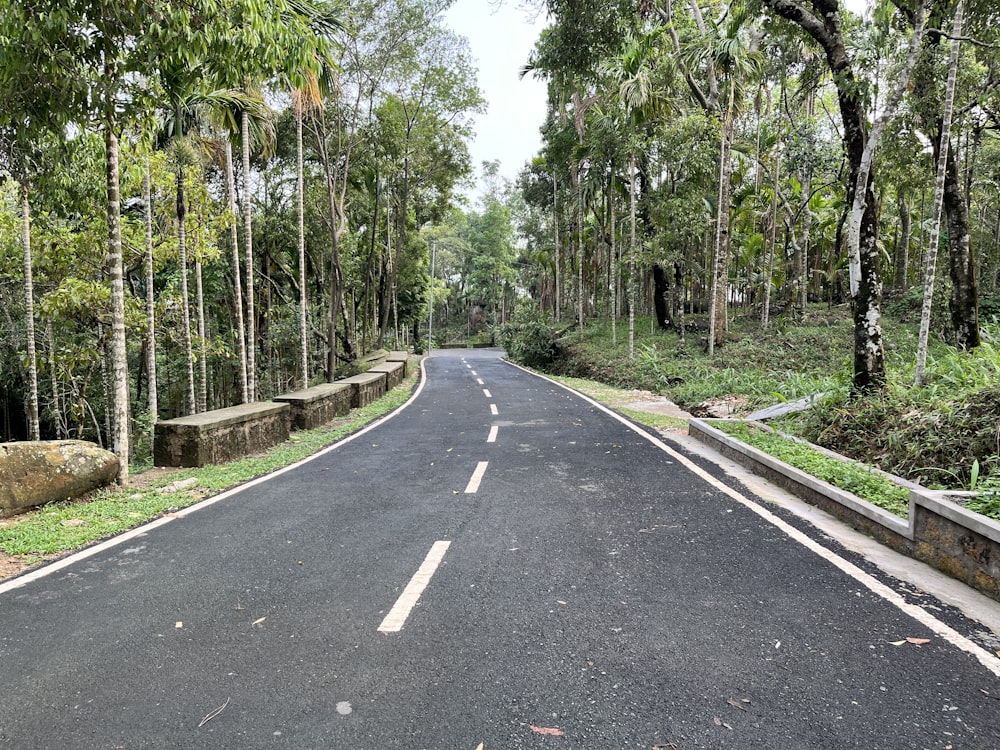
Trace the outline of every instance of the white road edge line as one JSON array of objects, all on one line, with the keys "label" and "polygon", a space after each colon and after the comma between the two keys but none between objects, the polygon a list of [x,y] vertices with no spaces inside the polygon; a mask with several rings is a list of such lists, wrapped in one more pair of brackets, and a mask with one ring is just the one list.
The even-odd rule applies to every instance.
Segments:
[{"label": "white road edge line", "polygon": [[488,466],[488,461],[482,461],[478,463],[468,484],[464,491],[464,494],[472,494],[477,492]]},{"label": "white road edge line", "polygon": [[569,391],[632,430],[666,453],[692,472],[782,531],[792,539],[798,542],[851,577],[877,595],[889,602],[951,644],[971,655],[996,676],[1000,678],[1000,659],[918,606],[909,603],[898,593],[848,561],[841,558],[780,518],[706,472],[683,455],[623,417],[591,398],[563,384],[515,364],[507,362],[515,367]]},{"label": "white road edge line", "polygon": [[494,404],[490,404],[491,414],[492,415],[494,416],[498,416],[498,410],[496,405]]},{"label": "white road edge line", "polygon": [[423,562],[378,628],[378,632],[386,633],[399,632],[440,564],[451,543],[450,541],[435,541]]},{"label": "white road edge line", "polygon": [[411,397],[398,408],[355,433],[299,461],[180,510],[173,512],[168,516],[163,516],[143,525],[6,582],[0,584],[0,594],[19,588],[54,573],[75,563],[136,538],[144,535],[155,528],[198,511],[302,466],[358,438],[386,422],[401,412],[413,403],[421,393],[426,383],[427,378],[425,360],[421,360],[421,380]]},{"label": "white road edge line", "polygon": [[495,443],[498,434],[499,427],[496,425],[492,425],[487,439],[487,443]]},{"label": "white road edge line", "polygon": [[487,389],[483,388],[483,392],[486,398],[492,398],[491,392]]}]

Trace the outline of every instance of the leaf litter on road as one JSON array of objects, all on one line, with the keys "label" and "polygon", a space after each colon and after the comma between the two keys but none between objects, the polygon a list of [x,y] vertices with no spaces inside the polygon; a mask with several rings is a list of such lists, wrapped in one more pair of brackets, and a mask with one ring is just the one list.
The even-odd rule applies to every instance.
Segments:
[{"label": "leaf litter on road", "polygon": [[230,702],[231,698],[227,697],[225,703],[210,712],[202,719],[198,725],[198,728],[200,728],[210,721],[218,716],[226,709]]},{"label": "leaf litter on road", "polygon": [[560,736],[564,736],[565,733],[561,730],[557,728],[547,727],[542,727],[531,724],[530,729],[536,733],[543,735]]}]

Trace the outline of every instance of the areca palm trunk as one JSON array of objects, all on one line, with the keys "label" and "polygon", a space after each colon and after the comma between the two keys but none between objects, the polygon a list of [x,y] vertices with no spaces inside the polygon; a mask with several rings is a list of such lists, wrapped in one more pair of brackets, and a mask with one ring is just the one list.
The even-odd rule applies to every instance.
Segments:
[{"label": "areca palm trunk", "polygon": [[554,305],[554,317],[557,322],[560,320],[561,296],[560,248],[559,237],[558,189],[557,178],[555,172],[553,172],[553,228],[555,255],[555,269],[554,280],[555,284]]},{"label": "areca palm trunk", "polygon": [[940,144],[937,162],[931,233],[925,260],[925,285],[918,341],[915,382],[918,386],[922,384],[925,373],[932,303],[936,274],[937,249],[939,240],[942,210],[945,198],[945,187],[950,141],[951,124],[959,58],[964,5],[964,0],[959,0],[956,6],[949,68],[942,119]]},{"label": "areca palm trunk", "polygon": [[728,108],[723,121],[721,139],[717,216],[712,273],[708,351],[709,356],[713,356],[715,347],[723,342],[726,326],[728,289],[729,263],[729,230],[731,163],[731,147],[735,93],[735,81],[730,80],[730,92]]},{"label": "areca palm trunk", "polygon": [[107,220],[109,236],[108,263],[109,267],[112,335],[111,342],[112,407],[113,411],[111,442],[113,451],[119,458],[120,466],[117,481],[120,486],[128,486],[130,453],[129,434],[129,403],[124,294],[120,208],[118,139],[114,131],[113,123],[106,123],[105,128],[107,200]]},{"label": "areca palm trunk", "polygon": [[186,216],[187,210],[184,184],[183,165],[178,165],[176,180],[176,216],[178,224],[178,244],[183,323],[182,328],[186,364],[187,386],[187,401],[186,406],[189,414],[196,410],[196,403],[194,368],[193,364],[194,358],[191,331],[189,289],[188,288]]},{"label": "areca palm trunk", "polygon": [[153,234],[151,172],[150,156],[146,155],[144,164],[143,187],[145,242],[145,253],[144,257],[145,271],[147,332],[146,351],[147,385],[147,402],[150,424],[155,425],[158,415],[158,405],[155,330],[155,306],[153,252]]},{"label": "areca palm trunk", "polygon": [[29,397],[27,414],[28,418],[28,436],[30,440],[40,440],[38,379],[37,356],[35,342],[32,263],[30,231],[31,215],[27,181],[21,184],[21,210],[25,302],[25,324],[28,360]]},{"label": "areca palm trunk", "polygon": [[629,334],[629,340],[628,349],[630,358],[634,356],[635,328],[635,315],[636,293],[635,287],[636,265],[636,232],[637,216],[636,193],[636,162],[634,154],[630,161],[630,179],[629,183],[630,203],[630,241],[629,264],[629,320],[628,324]]},{"label": "areca palm trunk", "polygon": [[242,403],[248,403],[248,368],[246,338],[246,333],[243,310],[242,275],[239,250],[238,231],[236,222],[237,210],[233,162],[232,145],[231,140],[227,137],[225,142],[226,178],[229,207],[233,220],[230,226],[230,237],[232,249],[232,272],[233,272],[235,319],[237,327],[237,342],[240,365],[240,398]]},{"label": "areca palm trunk", "polygon": [[780,141],[777,145],[772,188],[771,215],[771,224],[769,230],[768,246],[765,273],[764,295],[762,319],[762,326],[766,329],[769,325],[773,267],[778,218],[778,194],[781,157]]},{"label": "areca palm trunk", "polygon": [[204,298],[202,264],[200,258],[196,258],[195,264],[197,324],[199,343],[198,347],[199,355],[198,411],[203,412],[207,410],[208,377],[207,368],[207,350],[204,305]]},{"label": "areca palm trunk", "polygon": [[300,334],[302,381],[303,390],[309,385],[309,360],[307,318],[307,291],[304,216],[304,176],[303,153],[303,102],[301,92],[293,93],[294,100],[296,127],[297,192],[298,254],[300,298]]},{"label": "areca palm trunk", "polygon": [[613,174],[610,181],[609,198],[610,249],[611,279],[611,298],[610,313],[612,333],[612,346],[617,348],[617,327],[616,323],[618,312],[618,270],[616,243],[616,223],[615,208],[616,200],[614,190],[614,179]]},{"label": "areca palm trunk", "polygon": [[256,329],[254,295],[254,268],[252,226],[252,205],[250,191],[250,154],[249,131],[249,113],[244,109],[241,113],[241,124],[244,216],[246,279],[246,312],[247,320],[246,329],[247,351],[247,402],[253,403],[256,399]]}]

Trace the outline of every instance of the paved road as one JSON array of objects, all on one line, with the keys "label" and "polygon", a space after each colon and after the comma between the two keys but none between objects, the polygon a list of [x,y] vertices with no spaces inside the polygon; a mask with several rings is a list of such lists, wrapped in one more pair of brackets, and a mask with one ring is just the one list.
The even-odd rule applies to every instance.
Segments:
[{"label": "paved road", "polygon": [[919,609],[915,620],[846,563],[819,555],[783,523],[637,433],[581,398],[502,362],[495,351],[438,352],[427,363],[427,381],[417,399],[386,423],[309,462],[0,595],[0,748],[287,748],[485,750],[508,748],[777,748],[991,750],[1000,747],[1000,700],[1000,664],[975,646],[950,644],[947,628]]}]

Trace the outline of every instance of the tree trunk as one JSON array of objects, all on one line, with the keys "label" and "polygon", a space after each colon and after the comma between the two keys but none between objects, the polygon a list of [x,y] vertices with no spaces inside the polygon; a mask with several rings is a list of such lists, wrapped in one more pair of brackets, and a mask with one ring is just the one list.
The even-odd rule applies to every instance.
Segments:
[{"label": "tree trunk", "polygon": [[636,163],[634,154],[630,161],[630,178],[629,183],[630,205],[630,242],[629,265],[629,339],[628,350],[630,358],[634,356],[636,291],[635,287],[636,265],[636,234],[637,216],[636,193]]},{"label": "tree trunk", "polygon": [[120,486],[128,486],[130,451],[128,370],[125,323],[125,306],[120,209],[118,139],[111,122],[105,124],[106,167],[107,189],[107,218],[109,237],[108,263],[110,276],[112,401],[113,416],[111,441],[112,451],[119,457],[120,465],[117,481]]},{"label": "tree trunk", "polygon": [[[822,47],[836,86],[844,131],[843,136],[848,162],[847,206],[860,208],[852,225],[852,238],[856,234],[858,251],[855,262],[858,278],[853,292],[854,340],[854,364],[853,387],[859,391],[879,389],[885,384],[885,368],[880,311],[882,287],[877,240],[877,211],[871,174],[859,184],[867,147],[867,116],[842,31],[839,4],[834,0],[822,4],[830,11],[817,15],[811,12],[802,4],[788,0],[764,0],[765,4],[783,17],[799,26]],[[859,187],[864,193],[861,203],[854,199]]]},{"label": "tree trunk", "polygon": [[196,401],[194,367],[194,357],[191,333],[189,292],[188,287],[186,218],[187,209],[184,182],[183,166],[178,166],[176,178],[176,216],[178,224],[178,242],[183,324],[183,339],[186,364],[187,386],[187,401],[186,405],[187,413],[194,413],[196,409]]},{"label": "tree trunk", "polygon": [[207,411],[208,378],[207,365],[207,346],[204,307],[204,295],[202,271],[202,265],[200,259],[195,259],[195,266],[197,325],[199,341],[198,347],[199,371],[198,398],[198,412]]},{"label": "tree trunk", "polygon": [[955,345],[960,350],[969,350],[981,345],[978,307],[978,288],[975,257],[970,248],[971,234],[968,205],[959,175],[957,161],[951,148],[947,152],[947,160],[944,190],[944,205],[948,226],[951,291],[949,305]]},{"label": "tree trunk", "polygon": [[230,239],[232,250],[231,260],[234,289],[234,317],[237,328],[237,343],[240,366],[239,371],[240,399],[241,403],[248,403],[248,364],[243,304],[242,277],[238,238],[237,217],[238,216],[236,198],[232,146],[231,140],[227,137],[225,144],[227,195],[232,221],[230,225]]},{"label": "tree trunk", "polygon": [[[771,222],[768,240],[764,279],[764,294],[762,318],[762,326],[765,330],[769,325],[773,267],[778,219],[778,200],[781,154],[781,145],[780,140],[777,144],[772,189],[771,216]],[[794,253],[795,257],[798,257],[798,253]]]},{"label": "tree trunk", "polygon": [[32,263],[30,228],[31,219],[28,186],[26,181],[21,184],[21,207],[25,305],[25,326],[28,361],[28,381],[29,393],[27,406],[28,440],[40,440],[40,431],[37,358],[35,340]]},{"label": "tree trunk", "polygon": [[51,319],[47,319],[46,324],[45,337],[47,341],[48,355],[48,363],[52,393],[52,410],[56,436],[57,439],[65,439],[68,435],[68,428],[63,407],[63,400],[60,395],[60,386],[58,375],[56,356],[56,344]]},{"label": "tree trunk", "polygon": [[303,100],[301,92],[294,92],[294,100],[296,127],[297,195],[298,253],[300,298],[300,345],[301,349],[302,389],[309,388],[309,359],[307,313],[307,290],[304,218],[304,175],[303,152]]},{"label": "tree trunk", "polygon": [[559,233],[558,190],[557,180],[555,172],[553,172],[553,227],[555,258],[555,284],[554,307],[554,317],[556,322],[560,321],[561,298],[560,252]]},{"label": "tree trunk", "polygon": [[254,292],[254,265],[252,225],[249,124],[249,114],[245,109],[241,114],[241,126],[243,186],[246,280],[246,312],[247,318],[246,329],[247,351],[247,402],[252,403],[256,400],[256,322]]},{"label": "tree trunk", "polygon": [[613,175],[610,182],[609,197],[610,250],[611,276],[611,316],[612,344],[613,348],[617,348],[618,287],[618,277],[619,267],[617,255],[616,233],[617,233],[615,208],[616,202],[616,197],[614,189],[614,179]]},{"label": "tree trunk", "polygon": [[909,250],[912,222],[909,207],[907,203],[905,191],[899,190],[897,197],[900,220],[900,236],[896,251],[895,288],[904,292],[908,287]]},{"label": "tree trunk", "polygon": [[735,82],[730,80],[730,91],[728,108],[723,120],[721,134],[717,216],[714,254],[712,266],[712,278],[710,308],[710,327],[708,345],[708,355],[713,357],[715,347],[723,342],[726,327],[728,292],[729,260],[729,229],[731,165],[731,146],[735,92]]},{"label": "tree trunk", "polygon": [[958,0],[955,12],[952,43],[941,125],[937,161],[934,201],[932,211],[932,228],[925,261],[925,285],[918,342],[915,381],[918,386],[924,382],[933,294],[936,274],[936,268],[942,210],[945,199],[951,126],[960,50],[960,40],[963,18],[964,0]]},{"label": "tree trunk", "polygon": [[147,393],[147,405],[151,430],[158,418],[158,400],[155,332],[156,326],[153,251],[153,222],[150,156],[147,154],[144,161],[143,188],[145,243],[145,251],[144,258],[145,270],[147,334],[146,347]]}]

